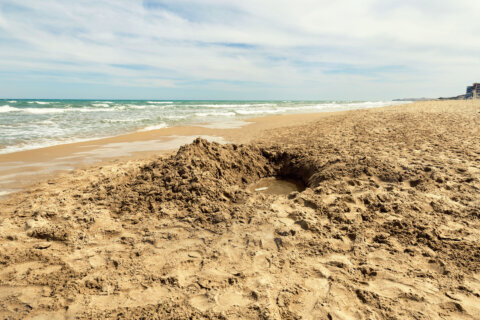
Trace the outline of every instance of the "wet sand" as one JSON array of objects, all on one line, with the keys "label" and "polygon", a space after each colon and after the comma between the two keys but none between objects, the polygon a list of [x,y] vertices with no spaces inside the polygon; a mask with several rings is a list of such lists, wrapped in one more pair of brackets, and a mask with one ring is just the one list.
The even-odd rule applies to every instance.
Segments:
[{"label": "wet sand", "polygon": [[[137,155],[116,161],[108,161],[51,177],[0,201],[0,317],[10,319],[135,319],[139,318],[188,319],[477,319],[480,312],[480,112],[480,101],[432,101],[401,106],[326,114],[271,117],[256,120],[252,125],[236,129],[186,128],[183,136],[205,135],[224,138],[220,143],[199,139],[172,152]],[[106,153],[108,143],[158,140],[156,131],[120,137],[100,144]],[[284,191],[294,186],[282,182],[276,192],[266,192],[279,178],[306,187]],[[58,146],[56,157],[70,156],[72,149],[82,146]],[[51,154],[39,155],[37,161],[46,161]],[[152,136],[143,140],[138,138],[144,134]]]}]

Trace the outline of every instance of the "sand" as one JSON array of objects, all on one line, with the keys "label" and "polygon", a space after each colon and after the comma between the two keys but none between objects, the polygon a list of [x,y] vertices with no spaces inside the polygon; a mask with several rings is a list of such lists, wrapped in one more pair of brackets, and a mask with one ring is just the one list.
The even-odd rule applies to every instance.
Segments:
[{"label": "sand", "polygon": [[[0,317],[8,319],[151,319],[480,319],[480,101],[433,101],[394,107],[337,113],[288,126],[288,116],[283,117],[284,125],[260,128],[242,144],[221,144],[198,139],[172,153],[108,163],[76,170],[34,185],[0,202]],[[276,179],[289,179],[277,184]],[[278,192],[265,192],[277,188]]]}]

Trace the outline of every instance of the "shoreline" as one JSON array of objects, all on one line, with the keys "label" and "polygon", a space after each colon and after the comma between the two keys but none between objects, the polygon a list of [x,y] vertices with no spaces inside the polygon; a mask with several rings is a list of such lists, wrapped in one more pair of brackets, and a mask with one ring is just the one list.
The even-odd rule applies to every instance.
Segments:
[{"label": "shoreline", "polygon": [[[0,199],[7,197],[11,194],[21,191],[31,185],[54,177],[59,174],[77,169],[114,161],[129,160],[166,154],[178,149],[182,145],[190,143],[197,137],[202,137],[212,141],[227,143],[246,143],[256,139],[263,131],[282,127],[299,125],[319,120],[330,115],[348,112],[371,110],[367,109],[326,112],[272,115],[238,120],[222,122],[227,126],[222,126],[222,123],[204,123],[182,126],[175,126],[146,131],[138,131],[111,137],[57,145],[41,148],[14,152],[0,155]],[[390,108],[391,106],[375,108],[375,109]]]},{"label": "shoreline", "polygon": [[[65,104],[63,100],[40,101],[28,100],[17,106],[17,99],[12,107],[8,105],[0,106],[0,127],[7,123],[7,139],[0,150],[0,154],[7,154],[61,145],[100,140],[137,132],[149,131],[162,128],[185,126],[196,126],[206,122],[215,124],[241,122],[248,119],[273,115],[304,114],[375,108],[392,105],[398,105],[403,103],[392,101],[345,101],[341,102],[319,101],[271,101],[264,103],[246,100],[242,101],[188,101],[184,100],[172,101],[159,101],[115,100],[102,103],[92,103],[98,101],[87,100],[75,101],[75,104]],[[23,133],[20,126],[15,126],[15,130],[8,127],[8,121],[17,122],[17,118],[24,113],[30,115],[24,125],[27,127],[32,126],[29,134],[25,138],[31,142],[19,143],[9,142],[9,136],[16,136],[21,142]],[[76,114],[74,122],[83,123],[88,117],[88,122],[79,132],[74,130],[68,134],[68,129],[61,126],[76,128],[75,124],[71,123],[71,114]],[[59,127],[56,135],[52,136],[46,123]],[[51,119],[51,114],[55,114],[55,120]],[[65,124],[66,118],[70,120]]]}]

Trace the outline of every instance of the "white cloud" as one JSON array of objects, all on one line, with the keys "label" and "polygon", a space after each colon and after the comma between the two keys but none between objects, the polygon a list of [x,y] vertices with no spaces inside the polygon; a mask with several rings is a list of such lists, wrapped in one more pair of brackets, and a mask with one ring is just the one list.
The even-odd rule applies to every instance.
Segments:
[{"label": "white cloud", "polygon": [[[478,40],[480,3],[476,1],[441,0],[434,2],[423,0],[368,0],[318,1],[254,0],[232,1],[208,0],[142,1],[86,0],[75,1],[37,0],[3,0],[0,5],[0,72],[18,73],[17,78],[41,74],[66,79],[82,79],[86,83],[97,83],[100,76],[113,85],[180,88],[191,89],[193,83],[214,80],[217,84],[223,81],[230,87],[247,95],[259,92],[255,88],[259,84],[273,92],[289,89],[294,98],[312,97],[367,98],[397,97],[407,95],[453,95],[478,76],[480,45]],[[347,92],[342,88],[353,81],[358,89]],[[215,84],[210,91],[215,92]]]}]

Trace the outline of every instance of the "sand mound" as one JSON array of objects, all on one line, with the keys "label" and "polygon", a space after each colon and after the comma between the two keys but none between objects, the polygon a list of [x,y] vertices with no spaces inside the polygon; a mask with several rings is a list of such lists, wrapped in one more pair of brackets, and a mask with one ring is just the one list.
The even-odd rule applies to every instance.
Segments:
[{"label": "sand mound", "polygon": [[[5,318],[43,317],[48,318],[112,318],[312,319],[448,318],[475,319],[480,313],[480,176],[478,134],[479,113],[476,106],[473,111],[460,109],[450,113],[390,112],[359,112],[328,118],[320,125],[287,129],[269,133],[269,141],[246,145],[218,144],[199,139],[170,156],[82,170],[36,187],[3,202],[0,229],[0,317]],[[284,195],[263,193],[252,188],[260,180],[267,177],[287,178],[302,184],[305,190]],[[439,142],[438,137],[448,128],[450,134]],[[451,126],[460,119],[463,127]]]},{"label": "sand mound", "polygon": [[[245,202],[246,197],[245,186],[260,177],[270,175],[273,171],[271,166],[258,148],[247,146],[228,145],[224,146],[201,139],[196,139],[193,144],[181,147],[177,154],[167,159],[156,160],[140,168],[140,172],[127,183],[116,188],[111,194],[113,210],[121,214],[135,212],[141,214],[149,213],[156,214],[162,211],[158,204],[166,205],[180,209],[185,214],[192,217],[191,213],[196,213],[195,217],[202,219],[202,217],[209,218],[208,213],[218,212],[225,209],[233,204]],[[103,190],[101,182],[98,187]],[[105,196],[109,196],[107,191]]]}]

